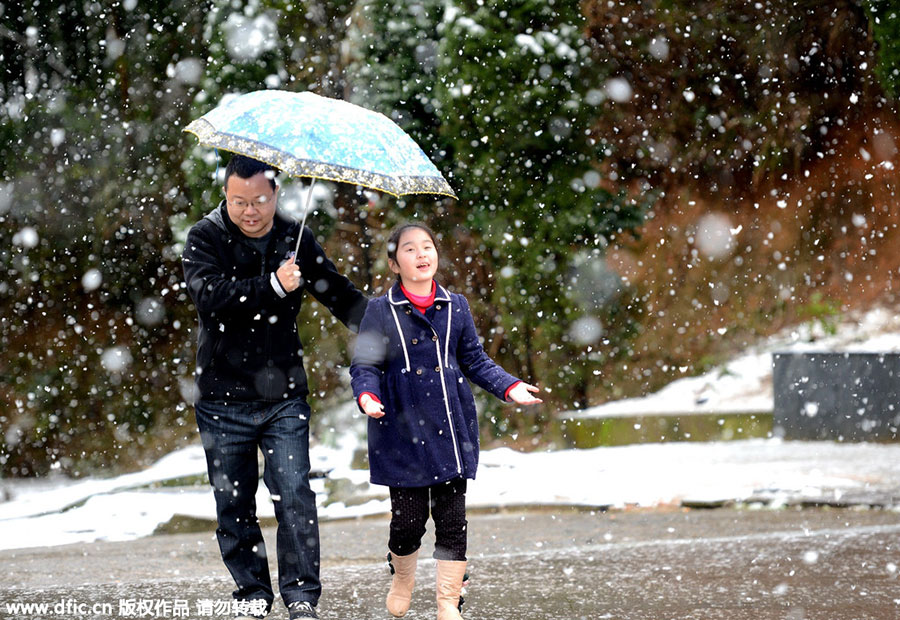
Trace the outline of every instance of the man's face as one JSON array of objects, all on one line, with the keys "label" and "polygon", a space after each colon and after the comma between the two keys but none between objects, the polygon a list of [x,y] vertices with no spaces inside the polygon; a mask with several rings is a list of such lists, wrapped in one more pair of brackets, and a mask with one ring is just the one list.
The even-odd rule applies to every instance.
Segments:
[{"label": "man's face", "polygon": [[278,186],[273,192],[269,179],[263,171],[251,177],[245,179],[233,174],[228,178],[225,188],[227,211],[232,222],[248,237],[262,237],[271,230],[276,209]]}]

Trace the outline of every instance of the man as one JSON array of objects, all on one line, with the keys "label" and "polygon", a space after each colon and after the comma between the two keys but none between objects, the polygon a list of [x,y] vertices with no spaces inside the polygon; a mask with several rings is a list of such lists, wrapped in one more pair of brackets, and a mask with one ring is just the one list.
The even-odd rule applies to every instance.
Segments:
[{"label": "man", "polygon": [[276,170],[267,164],[236,154],[225,171],[225,201],[190,229],[182,258],[188,290],[200,315],[196,378],[198,393],[195,412],[207,459],[209,476],[215,495],[218,524],[217,537],[224,562],[235,580],[234,603],[240,617],[263,618],[270,610],[274,599],[264,543],[256,514],[255,496],[258,485],[258,449],[262,450],[265,462],[264,479],[276,508],[279,590],[292,619],[317,618],[316,609],[321,590],[319,578],[319,537],[315,496],[309,485],[309,407],[306,401],[308,391],[296,321],[305,289],[355,333],[366,308],[366,298],[336,270],[308,228],[304,228],[298,255],[293,256],[300,225],[278,213]]}]

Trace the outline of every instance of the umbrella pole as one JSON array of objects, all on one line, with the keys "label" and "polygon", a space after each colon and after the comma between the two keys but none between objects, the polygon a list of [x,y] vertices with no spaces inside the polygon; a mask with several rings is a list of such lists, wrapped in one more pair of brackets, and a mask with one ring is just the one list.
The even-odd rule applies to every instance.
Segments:
[{"label": "umbrella pole", "polygon": [[294,254],[296,264],[298,254],[306,219],[310,209],[313,190],[316,180],[315,178],[311,178],[310,186],[308,191],[302,219],[300,224],[300,228]]}]

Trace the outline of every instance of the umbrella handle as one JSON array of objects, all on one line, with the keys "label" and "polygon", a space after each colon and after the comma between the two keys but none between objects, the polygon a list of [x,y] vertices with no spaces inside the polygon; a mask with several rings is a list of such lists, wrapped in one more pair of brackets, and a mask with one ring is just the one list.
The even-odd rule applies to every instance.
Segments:
[{"label": "umbrella handle", "polygon": [[300,226],[300,228],[294,254],[295,258],[295,262],[297,262],[299,255],[299,250],[306,219],[310,209],[313,190],[316,180],[313,176],[307,195],[306,202]]}]

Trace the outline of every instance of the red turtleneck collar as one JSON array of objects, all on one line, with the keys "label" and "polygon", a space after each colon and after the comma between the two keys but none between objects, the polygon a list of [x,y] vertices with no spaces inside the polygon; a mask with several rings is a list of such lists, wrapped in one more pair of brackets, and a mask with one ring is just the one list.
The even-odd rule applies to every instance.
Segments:
[{"label": "red turtleneck collar", "polygon": [[426,311],[434,302],[436,294],[436,283],[432,281],[431,293],[426,296],[415,295],[410,292],[401,284],[401,289],[403,293],[417,310],[418,310],[424,315]]}]

